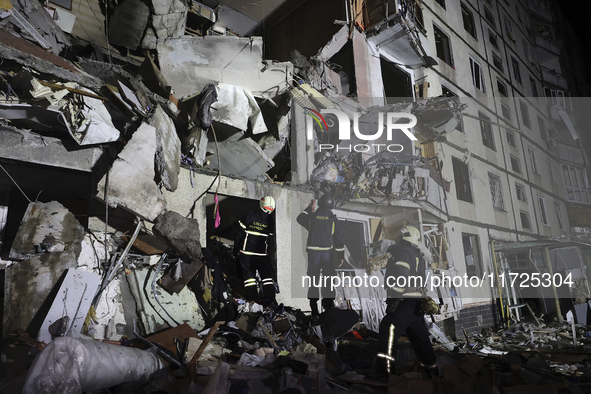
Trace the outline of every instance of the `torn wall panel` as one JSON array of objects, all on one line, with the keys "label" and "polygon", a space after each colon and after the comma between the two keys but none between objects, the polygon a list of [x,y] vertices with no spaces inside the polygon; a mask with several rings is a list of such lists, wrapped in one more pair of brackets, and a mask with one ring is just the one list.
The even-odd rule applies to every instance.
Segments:
[{"label": "torn wall panel", "polygon": [[[156,131],[153,126],[143,123],[133,136],[111,167],[108,176],[108,197],[109,205],[114,207],[120,206],[152,222],[165,208],[166,204],[164,197],[154,181],[155,175],[154,163],[156,150]],[[97,198],[103,199],[107,180],[105,175],[98,185]]]},{"label": "torn wall panel", "polygon": [[163,74],[175,91],[177,97],[184,97],[196,94],[208,83],[222,83],[240,86],[250,91],[257,97],[273,97],[285,91],[291,83],[293,68],[292,63],[280,63],[266,62],[262,60],[263,46],[261,37],[242,38],[226,36],[208,36],[206,37],[186,37],[169,40],[157,46],[159,62]]},{"label": "torn wall panel", "polygon": [[219,100],[211,105],[214,120],[234,127],[243,131],[247,130],[249,120],[252,127],[252,134],[266,133],[267,129],[261,111],[252,93],[238,86],[224,84],[220,84],[217,91]]},{"label": "torn wall panel", "polygon": [[156,167],[161,180],[166,188],[171,191],[175,191],[178,186],[178,175],[180,170],[181,150],[181,142],[177,134],[175,126],[171,118],[165,112],[161,106],[157,106],[150,123],[155,127],[157,138],[156,161]]}]

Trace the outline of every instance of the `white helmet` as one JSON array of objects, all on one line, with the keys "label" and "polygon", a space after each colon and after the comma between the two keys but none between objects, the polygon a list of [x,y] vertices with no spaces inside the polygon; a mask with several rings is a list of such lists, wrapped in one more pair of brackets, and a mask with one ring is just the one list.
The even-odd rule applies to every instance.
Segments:
[{"label": "white helmet", "polygon": [[419,240],[421,236],[420,232],[416,227],[412,226],[407,226],[401,229],[402,235],[402,239],[407,241],[416,246],[418,246]]},{"label": "white helmet", "polygon": [[264,212],[268,214],[272,214],[275,209],[276,203],[275,205],[275,200],[273,197],[269,196],[264,196],[260,201],[260,207],[263,211]]}]

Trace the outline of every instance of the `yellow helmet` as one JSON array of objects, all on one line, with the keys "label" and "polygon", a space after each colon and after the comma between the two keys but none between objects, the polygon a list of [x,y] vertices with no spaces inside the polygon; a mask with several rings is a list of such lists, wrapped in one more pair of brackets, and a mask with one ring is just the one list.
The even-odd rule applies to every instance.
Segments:
[{"label": "yellow helmet", "polygon": [[275,200],[273,197],[269,196],[264,196],[260,201],[260,207],[262,211],[268,214],[272,214],[275,209],[276,203],[275,205]]},{"label": "yellow helmet", "polygon": [[407,241],[411,243],[416,246],[418,246],[419,240],[421,236],[420,232],[416,227],[412,226],[407,226],[403,228],[402,227],[401,233],[402,231],[402,239]]}]

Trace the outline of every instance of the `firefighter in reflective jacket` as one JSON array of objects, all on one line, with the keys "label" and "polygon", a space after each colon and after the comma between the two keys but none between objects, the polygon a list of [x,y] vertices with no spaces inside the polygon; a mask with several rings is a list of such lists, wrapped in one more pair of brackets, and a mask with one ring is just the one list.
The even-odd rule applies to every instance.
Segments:
[{"label": "firefighter in reflective jacket", "polygon": [[266,196],[260,200],[260,209],[250,211],[242,218],[238,222],[234,246],[234,253],[238,258],[242,269],[242,273],[244,280],[244,295],[247,300],[258,300],[257,282],[255,275],[257,270],[262,281],[262,286],[263,298],[270,302],[275,303],[275,286],[272,263],[269,254],[269,247],[271,238],[274,234],[274,219],[272,215],[275,209],[275,201],[273,197]]},{"label": "firefighter in reflective jacket", "polygon": [[424,296],[422,287],[417,287],[422,284],[416,277],[424,277],[425,267],[424,261],[420,255],[418,248],[420,233],[418,229],[411,226],[402,229],[402,240],[388,249],[390,256],[386,269],[384,281],[388,297],[386,314],[380,323],[378,341],[378,368],[387,373],[394,373],[394,364],[395,346],[400,336],[405,332],[422,365],[429,369],[433,369],[436,358],[429,337],[429,332],[424,319],[424,314],[421,310],[421,300]]},{"label": "firefighter in reflective jacket", "polygon": [[[312,284],[316,284],[320,283],[320,272],[324,276],[336,276],[334,259],[340,260],[342,266],[344,255],[344,245],[343,236],[338,222],[336,216],[332,211],[333,205],[333,200],[330,195],[326,194],[319,199],[318,204],[319,208],[313,212],[312,202],[298,217],[297,222],[308,230],[307,250],[308,254],[308,261],[307,276],[311,278]],[[330,280],[326,286],[322,286],[322,305],[325,310],[332,308],[334,305],[334,291],[330,291]],[[319,298],[319,289],[315,286],[311,286],[308,291],[308,298],[310,302],[311,311],[314,316],[318,315],[318,307],[317,302]]]}]

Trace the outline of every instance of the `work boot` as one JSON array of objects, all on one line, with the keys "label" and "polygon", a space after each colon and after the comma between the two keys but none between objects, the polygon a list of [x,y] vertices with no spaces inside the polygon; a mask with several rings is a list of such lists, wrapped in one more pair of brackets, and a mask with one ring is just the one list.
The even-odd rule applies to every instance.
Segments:
[{"label": "work boot", "polygon": [[420,367],[424,370],[427,375],[428,378],[435,378],[439,377],[439,373],[437,365],[435,363],[431,365],[425,364],[421,362]]},{"label": "work boot", "polygon": [[323,298],[321,302],[323,309],[324,313],[325,312],[333,308],[334,308],[334,299],[330,298]]}]

